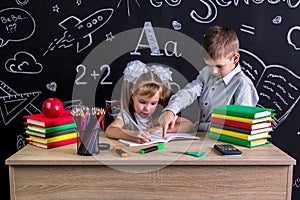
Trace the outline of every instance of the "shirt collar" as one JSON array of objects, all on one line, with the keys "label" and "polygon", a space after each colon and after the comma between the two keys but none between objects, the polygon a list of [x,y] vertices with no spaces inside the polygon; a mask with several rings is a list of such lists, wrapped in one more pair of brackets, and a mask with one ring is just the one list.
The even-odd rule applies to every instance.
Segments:
[{"label": "shirt collar", "polygon": [[227,85],[228,85],[234,76],[238,73],[242,71],[241,68],[241,67],[238,63],[237,66],[232,70],[234,71],[232,71],[223,78],[224,83]]}]

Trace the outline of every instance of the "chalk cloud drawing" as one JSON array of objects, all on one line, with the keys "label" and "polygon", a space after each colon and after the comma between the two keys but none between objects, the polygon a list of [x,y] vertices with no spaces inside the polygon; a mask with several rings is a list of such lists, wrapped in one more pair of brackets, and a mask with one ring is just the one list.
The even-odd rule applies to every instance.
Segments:
[{"label": "chalk cloud drawing", "polygon": [[54,82],[50,82],[52,83],[48,83],[46,86],[47,89],[53,92],[56,92],[57,86],[58,85]]},{"label": "chalk cloud drawing", "polygon": [[110,19],[114,11],[113,9],[109,8],[98,10],[84,19],[81,20],[74,16],[67,17],[66,19],[59,23],[59,24],[65,31],[63,36],[59,39],[55,38],[53,42],[49,45],[47,51],[42,55],[45,56],[49,52],[59,48],[68,48],[72,46],[76,43],[77,53],[81,52],[92,44],[92,34],[105,25]]},{"label": "chalk cloud drawing", "polygon": [[36,26],[35,20],[33,18],[30,13],[29,13],[23,9],[17,8],[5,8],[7,9],[2,9],[0,12],[0,47],[2,47],[6,45],[9,41],[14,42],[24,41],[25,40],[29,38],[34,34]]},{"label": "chalk cloud drawing", "polygon": [[12,121],[16,116],[18,116],[21,111],[25,110],[30,114],[37,113],[41,113],[41,111],[35,106],[31,103],[42,93],[40,91],[24,93],[18,93],[15,91],[9,86],[2,81],[0,79],[0,91],[4,92],[5,94],[4,96],[0,96],[0,113],[2,117],[4,124],[6,125]]},{"label": "chalk cloud drawing", "polygon": [[241,26],[240,31],[253,35],[255,34],[254,29],[255,31],[255,27],[243,24],[242,23],[242,28]]},{"label": "chalk cloud drawing", "polygon": [[272,19],[272,23],[278,25],[279,23],[280,25],[282,21],[282,17],[278,15],[277,17],[276,15],[276,17]]},{"label": "chalk cloud drawing", "polygon": [[16,3],[21,6],[22,6],[26,5],[29,1],[30,0],[16,0]]},{"label": "chalk cloud drawing", "polygon": [[[289,44],[295,48],[295,50],[300,50],[300,41],[294,41],[293,40],[292,34],[300,34],[300,26],[296,26],[292,27],[288,32],[287,37],[288,44]],[[298,44],[296,43],[298,42]]]},{"label": "chalk cloud drawing", "polygon": [[[127,15],[130,17],[131,16],[130,9],[130,0],[126,0],[127,11]],[[117,7],[118,9],[121,3],[122,2],[124,1],[122,0],[120,0],[117,5]],[[140,7],[140,5],[138,1],[139,0],[134,0],[138,7]]]},{"label": "chalk cloud drawing", "polygon": [[174,20],[172,23],[172,25],[175,31],[176,30],[181,30],[182,26],[181,23],[177,22],[179,21]]},{"label": "chalk cloud drawing", "polygon": [[259,99],[258,106],[263,107],[267,107],[275,109],[275,114],[273,124],[275,129],[285,120],[298,102],[300,98],[300,77],[289,69],[283,66],[277,65],[270,65],[266,66],[260,58],[254,54],[244,49],[240,49],[241,56],[240,63],[242,68],[245,73],[253,82],[256,88],[259,95]]},{"label": "chalk cloud drawing", "polygon": [[39,62],[38,64],[34,56],[31,54],[30,53],[21,51],[15,54],[14,58],[12,58],[6,61],[5,66],[5,67],[8,72],[15,73],[32,74],[36,74],[40,73],[43,69],[43,67]]}]

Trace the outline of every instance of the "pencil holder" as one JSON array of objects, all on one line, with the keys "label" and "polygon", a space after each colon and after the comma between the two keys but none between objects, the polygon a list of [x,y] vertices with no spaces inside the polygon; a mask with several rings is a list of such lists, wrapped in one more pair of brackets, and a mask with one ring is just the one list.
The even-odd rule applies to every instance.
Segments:
[{"label": "pencil holder", "polygon": [[92,112],[86,107],[81,107],[80,109],[76,108],[78,109],[72,113],[74,120],[76,123],[78,135],[77,140],[77,154],[79,155],[88,156],[95,155],[99,153],[99,142],[100,124],[99,122],[102,117],[103,113],[100,115],[94,113],[96,112]]}]

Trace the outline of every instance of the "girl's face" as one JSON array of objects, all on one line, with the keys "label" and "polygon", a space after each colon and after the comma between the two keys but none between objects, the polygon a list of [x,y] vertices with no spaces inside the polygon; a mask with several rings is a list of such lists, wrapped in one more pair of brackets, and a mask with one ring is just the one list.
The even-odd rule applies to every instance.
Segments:
[{"label": "girl's face", "polygon": [[134,95],[133,98],[134,109],[135,111],[140,117],[145,118],[149,117],[155,110],[158,104],[159,100],[159,91],[157,91],[152,97],[139,95],[139,94]]}]

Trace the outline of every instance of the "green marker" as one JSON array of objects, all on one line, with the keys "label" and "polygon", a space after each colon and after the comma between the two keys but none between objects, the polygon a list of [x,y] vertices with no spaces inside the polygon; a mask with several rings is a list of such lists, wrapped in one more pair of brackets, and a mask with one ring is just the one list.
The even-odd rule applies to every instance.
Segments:
[{"label": "green marker", "polygon": [[158,150],[162,149],[166,146],[163,144],[159,144],[151,147],[145,148],[140,150],[139,153],[143,154]]}]

